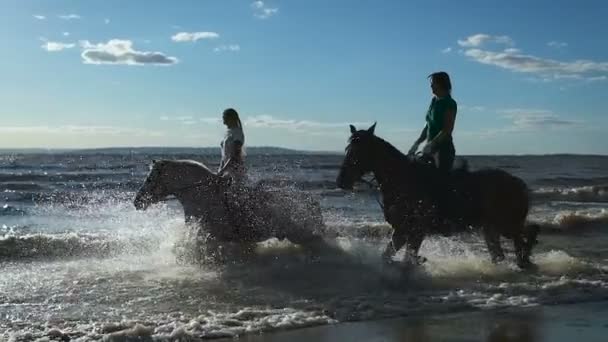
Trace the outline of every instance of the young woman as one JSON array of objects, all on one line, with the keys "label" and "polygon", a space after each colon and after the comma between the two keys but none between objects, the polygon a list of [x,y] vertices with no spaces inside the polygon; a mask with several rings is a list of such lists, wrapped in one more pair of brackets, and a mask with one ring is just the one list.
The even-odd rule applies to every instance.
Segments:
[{"label": "young woman", "polygon": [[245,139],[242,124],[237,111],[231,108],[229,108],[223,111],[223,123],[226,125],[227,129],[225,136],[221,144],[222,157],[219,169],[218,174],[222,176],[230,176],[235,182],[242,183],[246,178],[246,169],[244,163],[244,147]]},{"label": "young woman", "polygon": [[419,137],[415,142],[409,151],[409,154],[415,154],[420,144],[425,141],[427,142],[422,151],[424,154],[432,156],[435,161],[435,165],[441,170],[446,172],[452,169],[455,157],[455,150],[452,137],[457,110],[457,103],[451,96],[452,87],[449,75],[445,72],[437,72],[429,75],[433,96],[426,115],[426,124]]}]

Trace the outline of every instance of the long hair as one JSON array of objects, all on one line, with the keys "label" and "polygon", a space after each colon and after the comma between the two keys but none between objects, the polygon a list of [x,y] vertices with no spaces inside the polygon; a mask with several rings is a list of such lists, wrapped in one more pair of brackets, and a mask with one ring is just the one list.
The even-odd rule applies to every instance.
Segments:
[{"label": "long hair", "polygon": [[[231,108],[227,108],[223,113],[223,116],[230,127],[236,126],[242,129],[243,129],[243,126],[238,114],[238,113],[235,109]],[[246,156],[245,145],[245,141],[242,141],[241,153],[241,157],[245,157]],[[244,133],[243,135],[243,140],[245,140]]]},{"label": "long hair", "polygon": [[227,108],[229,109],[224,110],[223,115],[227,122],[232,123],[242,129],[243,127],[237,111],[236,110],[232,108]]},{"label": "long hair", "polygon": [[438,84],[442,88],[447,91],[451,94],[452,87],[450,78],[447,72],[439,71],[441,72],[436,72],[429,75],[427,78],[431,79],[434,83]]}]

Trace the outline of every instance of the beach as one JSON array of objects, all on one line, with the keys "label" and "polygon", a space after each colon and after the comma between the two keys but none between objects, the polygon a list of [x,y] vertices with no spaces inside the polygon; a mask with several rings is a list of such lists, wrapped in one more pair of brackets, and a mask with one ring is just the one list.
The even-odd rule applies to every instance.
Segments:
[{"label": "beach", "polygon": [[375,191],[364,185],[351,192],[336,189],[335,178],[342,158],[341,154],[265,153],[247,155],[252,181],[262,180],[284,191],[311,193],[320,203],[325,227],[319,232],[331,247],[314,260],[308,259],[299,246],[273,238],[258,245],[255,254],[245,261],[197,265],[179,261],[189,232],[180,205],[175,201],[164,201],[140,212],[134,209],[133,197],[149,172],[151,159],[195,159],[217,168],[216,154],[199,155],[190,150],[133,150],[7,154],[0,156],[0,179],[4,187],[0,212],[0,341],[38,341],[61,338],[73,341],[115,341],[237,338],[249,341],[395,341],[399,340],[478,341],[502,341],[503,334],[522,334],[518,340],[545,341],[600,340],[606,330],[605,309],[608,292],[608,197],[604,170],[608,169],[608,157],[588,156],[467,156],[472,168],[499,167],[524,179],[530,188],[532,204],[529,221],[541,225],[540,242],[532,256],[536,271],[521,271],[516,265],[511,243],[503,239],[507,260],[493,265],[482,237],[472,234],[428,237],[419,251],[428,260],[416,268],[397,263],[389,267],[379,258],[392,230],[384,220]]}]

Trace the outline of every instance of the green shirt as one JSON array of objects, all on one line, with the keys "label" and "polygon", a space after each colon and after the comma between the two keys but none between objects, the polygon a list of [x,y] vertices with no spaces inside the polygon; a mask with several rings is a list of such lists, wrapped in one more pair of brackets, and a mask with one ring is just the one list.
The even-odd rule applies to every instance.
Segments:
[{"label": "green shirt", "polygon": [[427,126],[427,140],[431,140],[435,138],[443,128],[444,122],[445,113],[450,109],[454,110],[454,115],[456,115],[457,105],[455,101],[454,101],[449,94],[448,96],[440,98],[434,96],[433,98],[427,112],[426,118]]}]

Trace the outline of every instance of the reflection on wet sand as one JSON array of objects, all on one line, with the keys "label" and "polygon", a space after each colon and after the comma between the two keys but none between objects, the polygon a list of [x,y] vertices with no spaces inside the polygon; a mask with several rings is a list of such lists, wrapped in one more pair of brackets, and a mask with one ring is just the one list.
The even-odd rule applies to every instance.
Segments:
[{"label": "reflection on wet sand", "polygon": [[412,341],[418,342],[437,341],[448,341],[525,342],[538,342],[545,341],[542,335],[542,326],[545,318],[541,309],[535,309],[530,311],[520,312],[481,312],[470,314],[450,314],[443,316],[395,319],[368,322],[348,323],[296,331],[289,331],[275,334],[241,337],[239,341],[248,342],[271,342],[286,341],[293,342],[316,341],[322,342],[337,341],[395,342]]}]

